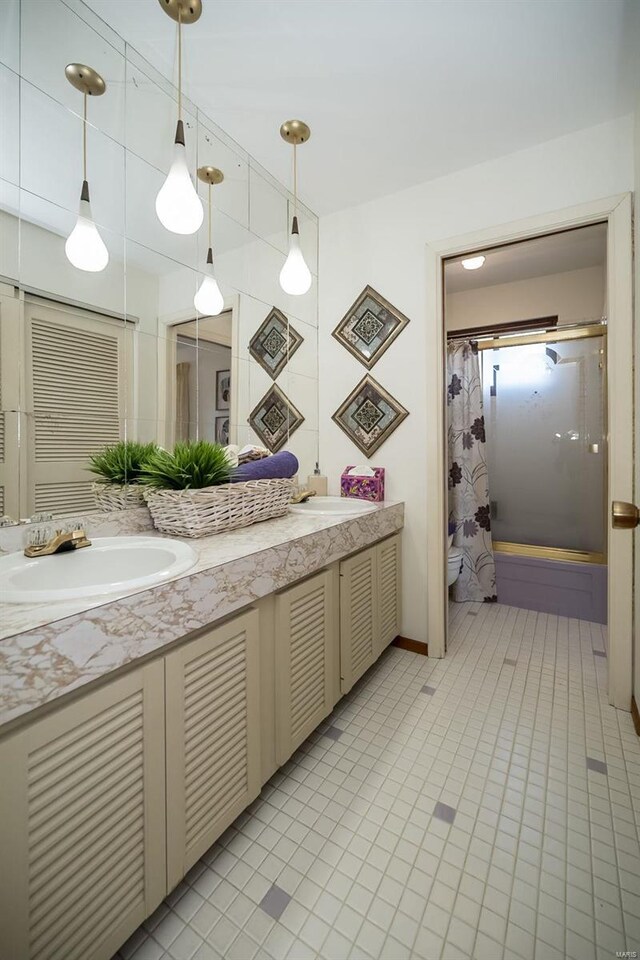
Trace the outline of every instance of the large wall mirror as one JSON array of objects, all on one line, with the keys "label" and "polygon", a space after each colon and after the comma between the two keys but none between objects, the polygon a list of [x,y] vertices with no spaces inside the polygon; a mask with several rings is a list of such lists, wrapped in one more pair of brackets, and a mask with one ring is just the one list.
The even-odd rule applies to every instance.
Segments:
[{"label": "large wall mirror", "polygon": [[[122,439],[154,440],[164,446],[198,438],[228,443],[265,443],[248,421],[275,383],[276,406],[260,410],[261,422],[276,428],[283,396],[300,415],[299,427],[274,441],[298,456],[301,477],[313,470],[318,448],[317,287],[317,218],[303,206],[299,207],[301,246],[313,274],[312,288],[304,297],[288,296],[277,281],[286,253],[292,196],[193,104],[185,100],[184,115],[190,172],[206,164],[223,170],[224,181],[212,189],[214,253],[217,279],[224,297],[224,311],[214,318],[199,315],[193,298],[203,278],[207,249],[207,185],[196,181],[206,210],[200,231],[188,237],[168,232],[156,217],[155,198],[170,166],[176,115],[176,89],[79,0],[4,0],[0,7],[0,385],[2,409],[0,445],[0,513],[18,519],[44,513],[71,514],[95,509],[87,460],[104,445]],[[65,66],[72,61],[92,65],[105,79],[106,93],[88,101],[87,160],[93,216],[110,255],[107,267],[98,273],[79,270],[65,256],[65,241],[76,221],[83,176],[83,97],[65,79]],[[271,363],[290,329],[296,343],[281,365]],[[248,345],[270,316],[269,333],[251,353]]]}]

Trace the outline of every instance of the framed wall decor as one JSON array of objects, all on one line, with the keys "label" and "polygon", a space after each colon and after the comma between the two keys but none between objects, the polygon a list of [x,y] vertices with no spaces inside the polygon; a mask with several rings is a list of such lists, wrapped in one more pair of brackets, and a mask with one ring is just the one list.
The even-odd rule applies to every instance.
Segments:
[{"label": "framed wall decor", "polygon": [[333,332],[332,335],[368,369],[372,368],[377,361],[409,322],[409,319],[370,286],[367,286],[347,312]]},{"label": "framed wall decor", "polygon": [[304,421],[304,417],[295,407],[278,386],[273,384],[251,413],[248,422],[267,448],[273,453],[277,452],[286,442],[288,438]]},{"label": "framed wall decor", "polygon": [[371,376],[367,374],[333,415],[332,419],[358,447],[365,456],[369,457],[381,446],[408,415],[408,411],[375,381]]},{"label": "framed wall decor", "polygon": [[215,431],[215,442],[224,446],[229,445],[229,416],[215,416],[215,423],[214,427]]},{"label": "framed wall decor", "polygon": [[216,410],[228,410],[230,406],[230,370],[218,370],[216,373]]},{"label": "framed wall decor", "polygon": [[304,339],[289,322],[286,316],[274,306],[251,340],[249,346],[250,355],[257,361],[273,380],[277,378],[287,363],[300,346]]}]

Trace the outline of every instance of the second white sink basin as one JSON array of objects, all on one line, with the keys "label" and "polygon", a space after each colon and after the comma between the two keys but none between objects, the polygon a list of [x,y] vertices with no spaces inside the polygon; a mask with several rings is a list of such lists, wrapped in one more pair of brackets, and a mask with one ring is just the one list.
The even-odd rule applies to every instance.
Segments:
[{"label": "second white sink basin", "polygon": [[91,546],[44,557],[28,558],[22,553],[15,553],[0,558],[0,603],[35,603],[104,596],[153,585],[185,572],[196,564],[198,556],[191,546],[177,540],[157,537],[113,537],[93,539]]},{"label": "second white sink basin", "polygon": [[370,512],[376,509],[376,504],[356,499],[331,496],[316,496],[303,503],[289,506],[292,512],[313,515],[334,515],[353,516]]}]

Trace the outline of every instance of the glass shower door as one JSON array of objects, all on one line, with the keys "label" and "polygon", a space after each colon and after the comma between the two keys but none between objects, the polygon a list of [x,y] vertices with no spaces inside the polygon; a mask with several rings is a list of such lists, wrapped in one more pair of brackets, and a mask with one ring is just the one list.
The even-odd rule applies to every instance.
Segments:
[{"label": "glass shower door", "polygon": [[482,348],[482,370],[493,537],[494,543],[517,544],[584,552],[596,559],[604,559],[606,539],[605,510],[606,473],[605,372],[605,336],[588,327],[579,339],[551,339],[514,345]]}]

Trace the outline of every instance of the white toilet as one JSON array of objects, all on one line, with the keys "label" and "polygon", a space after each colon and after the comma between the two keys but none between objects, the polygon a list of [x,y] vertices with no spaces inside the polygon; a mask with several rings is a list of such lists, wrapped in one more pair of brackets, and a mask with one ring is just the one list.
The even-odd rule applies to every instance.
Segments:
[{"label": "white toilet", "polygon": [[450,535],[448,539],[447,581],[449,587],[457,580],[462,568],[463,556],[463,550],[452,546],[454,536]]}]

